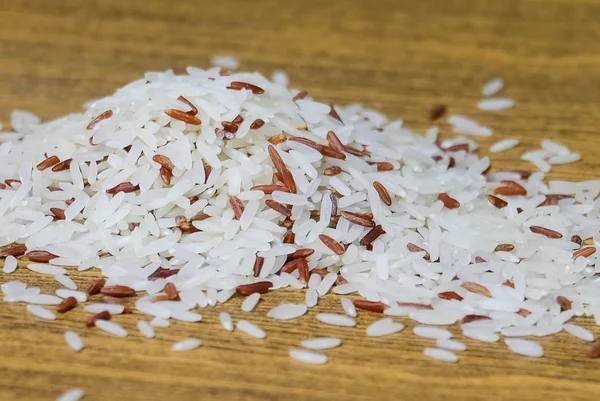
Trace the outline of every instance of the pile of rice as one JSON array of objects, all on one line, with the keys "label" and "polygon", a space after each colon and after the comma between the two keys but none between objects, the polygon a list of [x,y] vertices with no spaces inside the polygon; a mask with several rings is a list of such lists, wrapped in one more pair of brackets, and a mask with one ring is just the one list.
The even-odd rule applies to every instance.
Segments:
[{"label": "pile of rice", "polygon": [[[461,137],[439,142],[435,125],[422,135],[359,105],[340,107],[314,101],[306,92],[287,89],[287,77],[279,72],[272,81],[257,73],[233,73],[218,67],[206,70],[189,67],[185,76],[171,72],[151,72],[112,95],[86,104],[86,112],[43,123],[31,113],[13,112],[13,132],[0,133],[0,242],[5,274],[17,268],[15,256],[28,255],[30,271],[54,275],[63,287],[55,296],[3,277],[4,302],[27,302],[31,314],[51,320],[56,315],[43,305],[59,304],[62,313],[100,291],[86,310],[97,315],[89,324],[121,337],[129,334],[117,323],[105,319],[128,309],[113,297],[138,295],[134,312],[151,315],[152,325],[142,320],[137,324],[143,336],[153,337],[153,326],[168,325],[168,319],[199,321],[202,317],[193,310],[228,301],[237,292],[248,297],[242,308],[251,312],[262,293],[288,286],[306,292],[306,305],[282,305],[268,313],[275,319],[292,319],[303,315],[328,293],[351,295],[340,304],[340,314],[320,314],[315,317],[325,324],[355,326],[356,308],[389,315],[367,329],[367,335],[390,335],[404,328],[394,317],[403,315],[426,326],[415,330],[416,335],[437,339],[437,347],[424,350],[427,356],[453,363],[465,345],[450,338],[449,331],[428,326],[460,323],[466,337],[497,342],[503,335],[510,350],[530,357],[544,354],[537,342],[511,337],[544,336],[565,330],[585,340],[594,340],[589,330],[566,322],[576,316],[591,316],[600,324],[600,278],[595,245],[600,241],[597,197],[600,192],[600,181],[578,182],[544,181],[544,172],[496,171],[490,174],[490,159],[477,157],[473,136],[491,136],[491,130],[465,117],[453,115],[447,119]],[[578,155],[553,141],[544,141],[542,149],[529,158],[547,172],[548,159],[560,163],[578,160]],[[338,338],[307,339],[305,349],[290,350],[290,356],[303,362],[324,363],[328,358],[317,350],[339,345]],[[68,278],[66,266],[77,266],[80,271],[96,267],[106,279],[86,294]],[[234,322],[226,312],[220,317],[224,328],[263,338],[266,333],[249,321]],[[487,99],[484,110],[512,108],[514,101]],[[187,339],[173,346],[181,352],[200,346],[200,339]],[[67,332],[67,342],[78,351],[84,346],[75,332]],[[517,139],[496,144],[492,151],[502,151],[518,145]],[[497,80],[483,94],[489,96],[500,90]]]}]

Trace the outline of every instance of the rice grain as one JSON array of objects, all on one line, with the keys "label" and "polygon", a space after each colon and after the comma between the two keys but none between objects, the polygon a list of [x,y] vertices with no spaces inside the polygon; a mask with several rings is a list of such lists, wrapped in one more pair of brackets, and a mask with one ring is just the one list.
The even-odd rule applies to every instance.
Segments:
[{"label": "rice grain", "polygon": [[80,337],[76,332],[72,331],[66,331],[64,335],[67,344],[73,351],[77,352],[81,351],[84,347],[83,341],[82,341]]},{"label": "rice grain", "polygon": [[334,337],[316,337],[318,338],[313,338],[301,341],[301,347],[312,350],[324,350],[334,348],[340,346],[342,342],[341,339]]},{"label": "rice grain", "polygon": [[240,331],[253,337],[260,339],[266,338],[266,333],[262,329],[250,322],[246,320],[239,320],[236,325],[236,328]]},{"label": "rice grain", "polygon": [[438,348],[429,347],[424,349],[424,355],[430,358],[435,359],[440,361],[453,363],[458,361],[458,356],[449,350]]},{"label": "rice grain", "polygon": [[184,352],[192,350],[198,348],[201,344],[201,340],[200,340],[196,338],[188,338],[176,343],[172,345],[172,350],[176,352]]},{"label": "rice grain", "polygon": [[325,364],[328,359],[326,355],[316,352],[297,349],[290,349],[289,352],[290,357],[300,362],[310,364]]}]

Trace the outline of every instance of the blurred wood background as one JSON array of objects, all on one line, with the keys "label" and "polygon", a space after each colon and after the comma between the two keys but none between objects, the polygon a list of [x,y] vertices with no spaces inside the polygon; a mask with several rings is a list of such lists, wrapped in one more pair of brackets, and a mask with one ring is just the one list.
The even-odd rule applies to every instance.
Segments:
[{"label": "blurred wood background", "polygon": [[[583,154],[583,162],[554,168],[550,178],[587,179],[600,176],[598,113],[600,100],[600,2],[592,0],[452,0],[239,1],[59,0],[8,0],[0,3],[0,120],[8,126],[11,109],[33,110],[45,119],[79,111],[84,100],[101,97],[150,70],[172,69],[182,73],[187,65],[207,67],[213,55],[232,55],[241,62],[241,68],[269,74],[278,69],[288,72],[293,87],[308,90],[315,98],[342,104],[360,102],[405,121],[407,126],[420,130],[428,128],[427,110],[433,102],[446,103],[451,112],[467,115],[494,129],[494,137],[481,142],[483,155],[491,142],[503,137],[518,137],[522,142],[518,148],[492,157],[493,167],[532,167],[518,159],[523,150],[537,148],[542,137],[554,138]],[[76,386],[86,390],[85,400],[414,400],[538,399],[589,400],[600,397],[600,361],[584,357],[589,345],[564,333],[541,340],[547,357],[533,360],[510,354],[502,343],[488,344],[465,340],[469,348],[455,365],[424,359],[423,348],[434,343],[412,335],[413,322],[399,335],[371,340],[364,335],[365,327],[379,316],[361,312],[355,329],[335,329],[316,324],[315,313],[341,310],[338,297],[328,296],[310,314],[291,322],[274,322],[265,317],[266,310],[282,302],[301,302],[301,292],[281,291],[264,297],[255,313],[248,315],[239,310],[241,299],[202,311],[205,322],[195,324],[173,323],[170,329],[157,329],[157,339],[143,340],[134,327],[139,314],[116,317],[132,334],[124,341],[84,327],[81,307],[50,323],[31,317],[22,304],[0,304],[0,400],[53,400],[63,391]],[[314,335],[338,335],[344,340],[342,347],[326,352],[331,361],[325,366],[304,366],[287,357],[287,349]],[[517,108],[503,112],[481,112],[476,107],[482,83],[498,75],[508,82],[503,95],[516,99]],[[218,311],[229,310],[236,319],[248,317],[268,332],[266,340],[256,340],[239,333],[226,333],[217,323]],[[11,276],[0,274],[0,281],[23,280],[48,292],[56,289],[55,281],[19,270]],[[171,344],[190,335],[203,339],[202,347],[189,353],[173,354]],[[81,333],[87,348],[77,355],[67,348],[62,335],[67,328]],[[72,273],[71,277],[84,289],[98,273]],[[600,334],[589,318],[578,322]],[[445,137],[453,136],[445,124],[440,124]]]}]

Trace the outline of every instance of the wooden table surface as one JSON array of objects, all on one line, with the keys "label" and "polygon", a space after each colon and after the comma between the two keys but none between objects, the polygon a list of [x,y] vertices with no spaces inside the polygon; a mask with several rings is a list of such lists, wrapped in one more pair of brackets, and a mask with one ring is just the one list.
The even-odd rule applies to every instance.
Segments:
[{"label": "wooden table surface", "polygon": [[[29,109],[48,119],[79,110],[84,100],[105,96],[146,71],[172,68],[180,73],[188,65],[206,67],[214,54],[231,54],[241,61],[242,68],[269,74],[280,68],[288,72],[294,87],[308,90],[315,98],[344,104],[359,101],[421,130],[427,127],[426,110],[434,101],[448,104],[451,112],[467,115],[494,129],[494,138],[482,142],[481,154],[486,154],[489,143],[503,137],[519,137],[522,142],[519,148],[491,157],[494,167],[532,167],[518,158],[522,150],[537,148],[542,137],[556,138],[584,155],[581,163],[556,167],[550,177],[578,180],[600,176],[598,111],[600,104],[600,3],[594,0],[453,0],[235,1],[231,0],[205,1],[91,0],[81,1],[7,0],[0,4],[0,120],[8,123],[11,109]],[[0,304],[0,400],[52,400],[67,388],[80,387],[86,391],[85,400],[423,400],[528,399],[592,400],[600,397],[600,361],[584,357],[589,345],[564,333],[541,340],[547,357],[532,360],[509,353],[503,343],[485,344],[466,339],[469,348],[455,365],[424,358],[423,348],[434,343],[412,335],[413,322],[407,321],[407,329],[397,335],[376,339],[366,338],[364,328],[378,317],[371,313],[360,313],[357,329],[333,329],[316,323],[315,313],[341,310],[338,297],[328,296],[304,317],[290,322],[275,322],[264,317],[268,309],[282,302],[302,302],[303,294],[298,291],[279,291],[266,295],[254,314],[240,312],[241,299],[202,311],[204,322],[193,324],[176,322],[168,329],[158,329],[154,340],[142,339],[135,328],[139,313],[114,318],[131,332],[127,339],[117,339],[83,326],[84,313],[77,309],[49,323],[26,314],[24,304]],[[317,335],[337,335],[343,339],[343,346],[327,352],[329,363],[323,366],[302,365],[288,358],[287,351],[302,339]],[[505,95],[516,99],[517,107],[507,112],[481,112],[475,107],[483,82],[498,75],[507,80]],[[225,332],[217,323],[218,312],[227,310],[237,319],[247,316],[268,332],[266,340],[256,340],[242,334]],[[53,292],[57,283],[20,269],[11,276],[0,275],[1,282],[16,278]],[[170,345],[190,335],[203,339],[203,347],[188,353],[174,354]],[[66,329],[78,330],[87,346],[80,354],[69,351],[62,336]],[[83,289],[98,273],[69,273]],[[589,318],[578,322],[600,334]],[[444,137],[452,137],[447,125],[441,124]]]}]

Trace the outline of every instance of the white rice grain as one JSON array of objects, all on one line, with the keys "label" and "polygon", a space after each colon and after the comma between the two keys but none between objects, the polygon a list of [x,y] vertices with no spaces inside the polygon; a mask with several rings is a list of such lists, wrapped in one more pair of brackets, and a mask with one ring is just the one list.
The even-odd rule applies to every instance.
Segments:
[{"label": "white rice grain", "polygon": [[575,324],[567,323],[563,325],[564,331],[582,340],[591,342],[595,340],[593,333],[585,328]]},{"label": "white rice grain", "polygon": [[139,320],[136,324],[136,325],[142,336],[148,339],[150,339],[155,337],[155,332],[151,325],[147,322],[143,320]]},{"label": "white rice grain", "polygon": [[5,258],[4,262],[3,271],[6,274],[10,274],[14,272],[17,269],[18,263],[17,259],[14,256],[10,255]]},{"label": "white rice grain", "polygon": [[492,96],[498,93],[503,89],[504,85],[504,81],[500,78],[494,78],[486,83],[482,88],[481,91],[481,95],[484,96]]},{"label": "white rice grain", "polygon": [[84,307],[84,311],[95,314],[100,313],[106,311],[112,315],[121,314],[124,312],[125,306],[123,305],[103,303],[96,303],[94,304],[89,304]]},{"label": "white rice grain", "polygon": [[448,123],[453,126],[454,131],[458,133],[466,135],[481,136],[488,137],[486,136],[491,136],[492,132],[489,128],[480,125],[475,121],[463,116],[457,115],[452,115],[448,117]]},{"label": "white rice grain", "polygon": [[447,330],[435,327],[422,326],[418,326],[413,329],[413,333],[421,337],[442,340],[446,340],[451,338],[452,334]]},{"label": "white rice grain", "polygon": [[74,388],[75,389],[70,389],[66,391],[60,395],[56,399],[56,401],[78,401],[82,399],[84,395],[84,391],[83,390]]},{"label": "white rice grain", "polygon": [[239,320],[236,325],[236,328],[240,331],[253,337],[260,339],[266,338],[266,333],[260,328],[254,324],[246,320]]},{"label": "white rice grain", "polygon": [[508,150],[517,146],[520,142],[518,139],[510,138],[512,139],[506,139],[498,141],[491,145],[490,150],[491,153],[497,153],[502,152]]},{"label": "white rice grain", "polygon": [[64,275],[67,271],[64,269],[60,267],[50,265],[35,263],[29,263],[27,266],[28,269],[34,272],[42,274],[59,275],[59,274]]},{"label": "white rice grain", "polygon": [[282,304],[272,309],[267,313],[267,317],[279,320],[289,320],[297,318],[303,315],[307,312],[308,308],[306,304]]},{"label": "white rice grain", "polygon": [[370,337],[375,337],[386,336],[394,334],[403,330],[404,326],[403,324],[394,321],[390,318],[383,318],[376,321],[367,327],[366,334]]},{"label": "white rice grain", "polygon": [[511,352],[524,356],[531,357],[543,357],[544,353],[542,346],[535,342],[528,340],[516,338],[506,338],[505,343]]},{"label": "white rice grain", "polygon": [[67,344],[73,351],[77,352],[81,351],[84,347],[83,341],[82,341],[80,337],[76,332],[70,330],[65,332],[64,336]]},{"label": "white rice grain", "polygon": [[250,295],[246,297],[241,306],[242,311],[247,312],[251,312],[255,308],[259,301],[261,297],[260,293],[257,292]]},{"label": "white rice grain", "polygon": [[543,139],[541,142],[541,147],[546,151],[552,154],[562,156],[566,156],[571,154],[571,150],[567,147],[552,140],[548,139]]},{"label": "white rice grain", "polygon": [[201,344],[201,340],[196,338],[188,338],[176,343],[172,345],[172,350],[176,352],[183,352],[192,350],[198,348]]},{"label": "white rice grain", "polygon": [[234,330],[234,326],[232,318],[230,314],[226,312],[221,312],[219,315],[219,319],[221,324],[226,330],[230,332]]},{"label": "white rice grain", "polygon": [[336,326],[349,327],[354,327],[356,324],[355,320],[345,315],[329,313],[321,313],[316,315],[316,319],[323,323]]},{"label": "white rice grain", "polygon": [[77,290],[77,286],[75,282],[67,276],[62,274],[56,274],[55,277],[56,281],[68,289],[73,290]]},{"label": "white rice grain", "polygon": [[357,316],[357,312],[355,307],[353,303],[349,298],[343,297],[342,296],[341,301],[342,307],[347,315],[353,318]]},{"label": "white rice grain", "polygon": [[202,315],[194,312],[181,310],[173,310],[171,314],[171,318],[181,321],[188,322],[199,322],[203,320]]},{"label": "white rice grain", "polygon": [[478,107],[480,110],[484,110],[488,111],[493,110],[504,110],[515,106],[515,102],[513,99],[505,98],[488,98],[490,99],[485,99],[478,102]]},{"label": "white rice grain", "polygon": [[424,355],[430,358],[435,359],[441,361],[453,363],[458,361],[458,356],[452,352],[448,350],[439,348],[429,347],[424,349]]},{"label": "white rice grain", "polygon": [[61,303],[62,299],[56,296],[48,294],[37,294],[35,295],[24,295],[21,300],[28,303],[32,304],[43,305],[57,305]]},{"label": "white rice grain", "polygon": [[317,288],[317,292],[319,296],[323,296],[329,292],[329,291],[335,282],[337,278],[337,274],[335,273],[328,273],[322,280]]},{"label": "white rice grain", "polygon": [[300,362],[310,364],[325,364],[328,359],[326,355],[317,352],[309,351],[298,349],[290,349],[289,352],[290,357]]},{"label": "white rice grain", "polygon": [[119,337],[126,337],[128,334],[126,330],[120,325],[116,323],[109,321],[100,319],[95,321],[95,326],[101,330],[109,334]]},{"label": "white rice grain", "polygon": [[54,320],[56,319],[56,315],[51,311],[41,306],[37,305],[27,305],[27,308],[26,306],[27,311],[33,315],[42,319],[49,320]]},{"label": "white rice grain", "polygon": [[551,169],[551,165],[547,162],[545,160],[537,158],[532,158],[528,160],[535,165],[538,170],[544,173],[548,173]]},{"label": "white rice grain", "polygon": [[307,307],[311,308],[317,305],[318,301],[318,294],[316,290],[314,289],[309,288],[306,292],[305,299],[305,303]]},{"label": "white rice grain", "polygon": [[58,289],[55,294],[61,298],[65,299],[69,297],[73,297],[77,299],[78,302],[83,303],[81,302],[86,302],[88,298],[86,293],[81,291],[77,291],[62,289]]},{"label": "white rice grain", "polygon": [[467,349],[466,345],[460,341],[448,339],[438,339],[436,342],[436,346],[439,348],[446,349],[452,351],[463,351]]},{"label": "white rice grain", "polygon": [[315,350],[322,350],[329,349],[337,347],[342,343],[341,339],[334,337],[316,337],[318,338],[313,338],[301,341],[301,346],[308,349]]},{"label": "white rice grain", "polygon": [[578,153],[570,153],[566,155],[557,155],[553,156],[548,159],[548,163],[552,165],[556,165],[573,163],[580,160],[582,156]]},{"label": "white rice grain", "polygon": [[462,331],[464,336],[472,339],[484,342],[491,343],[499,341],[500,337],[495,333],[482,330],[472,329]]}]

